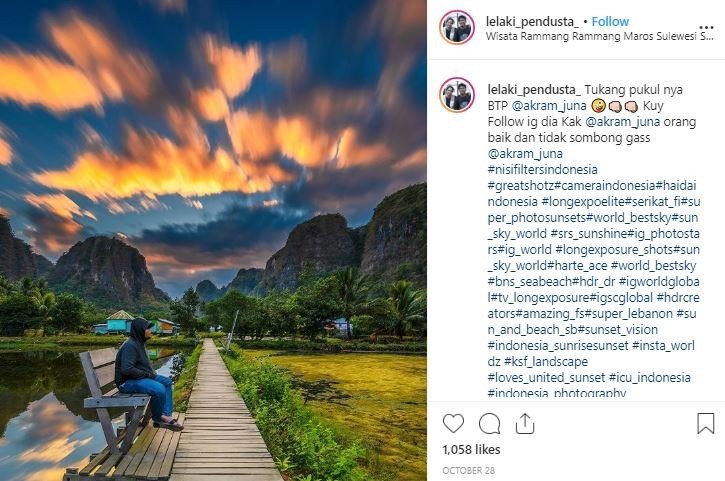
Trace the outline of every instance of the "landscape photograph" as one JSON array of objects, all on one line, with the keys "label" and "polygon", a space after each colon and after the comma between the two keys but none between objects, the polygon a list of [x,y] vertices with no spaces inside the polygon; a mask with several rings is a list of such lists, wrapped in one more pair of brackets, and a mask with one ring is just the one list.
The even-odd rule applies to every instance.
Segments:
[{"label": "landscape photograph", "polygon": [[[426,479],[427,196],[425,2],[421,0],[344,0],[240,2],[229,0],[41,0],[0,4],[0,477],[9,481],[132,480],[136,479],[282,481],[410,481]],[[135,338],[151,378],[172,380],[174,389],[160,421],[156,394],[124,386],[128,369],[122,352]]]}]

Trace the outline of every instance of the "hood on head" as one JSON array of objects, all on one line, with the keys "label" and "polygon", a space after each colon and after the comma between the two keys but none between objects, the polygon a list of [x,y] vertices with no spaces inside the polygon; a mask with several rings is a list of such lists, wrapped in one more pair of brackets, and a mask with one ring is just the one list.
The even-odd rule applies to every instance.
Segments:
[{"label": "hood on head", "polygon": [[145,343],[146,340],[145,335],[145,330],[151,325],[146,319],[139,317],[132,320],[130,332],[130,337],[134,338],[140,342]]}]

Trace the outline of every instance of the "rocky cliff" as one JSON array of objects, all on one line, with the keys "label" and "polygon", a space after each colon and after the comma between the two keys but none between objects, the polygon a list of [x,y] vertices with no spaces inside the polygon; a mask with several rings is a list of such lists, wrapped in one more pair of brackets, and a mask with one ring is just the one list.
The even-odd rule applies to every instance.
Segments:
[{"label": "rocky cliff", "polygon": [[29,245],[14,236],[9,222],[7,218],[0,216],[0,274],[4,275],[11,280],[16,281],[26,276],[37,277],[45,275],[53,264],[44,257],[34,253]]},{"label": "rocky cliff", "polygon": [[95,236],[76,244],[60,258],[48,275],[49,284],[56,290],[71,292],[102,307],[111,307],[115,309],[157,306],[168,301],[168,296],[155,286],[154,279],[148,270],[144,256],[135,248],[115,238]]},{"label": "rocky cliff", "polygon": [[41,277],[46,277],[54,265],[51,261],[41,255],[33,253],[32,256],[35,261],[37,270],[37,275]]},{"label": "rocky cliff", "polygon": [[289,235],[285,246],[276,253],[267,261],[260,287],[262,292],[274,289],[282,291],[297,288],[299,278],[304,269],[309,269],[315,273],[327,273],[348,266],[355,266],[359,264],[361,254],[356,236],[352,229],[348,228],[346,219],[341,214],[328,214],[315,217],[295,227]]},{"label": "rocky cliff", "polygon": [[244,268],[239,270],[237,274],[230,284],[225,288],[225,292],[229,290],[235,290],[248,295],[253,294],[262,280],[264,269],[254,268]]},{"label": "rocky cliff", "polygon": [[388,281],[403,278],[410,280],[422,287],[426,285],[427,257],[427,185],[423,183],[405,188],[387,197],[376,207],[371,221],[367,226],[361,264],[361,270],[377,279]]},{"label": "rocky cliff", "polygon": [[231,288],[247,294],[264,294],[272,290],[292,290],[298,286],[301,273],[308,268],[312,274],[326,274],[341,268],[351,266],[358,267],[377,281],[385,283],[399,279],[410,280],[420,287],[425,287],[427,266],[426,251],[427,205],[426,201],[427,187],[425,183],[405,188],[387,197],[376,207],[371,220],[368,224],[352,229],[348,227],[346,219],[341,214],[330,214],[317,216],[295,227],[289,235],[286,244],[267,261],[265,269],[241,269],[233,281],[226,287],[218,288],[209,281],[202,281],[196,288],[202,299],[212,300],[222,296]]},{"label": "rocky cliff", "polygon": [[197,284],[196,288],[196,292],[201,300],[206,302],[215,300],[223,295],[224,290],[217,287],[212,281],[208,280],[203,280]]}]

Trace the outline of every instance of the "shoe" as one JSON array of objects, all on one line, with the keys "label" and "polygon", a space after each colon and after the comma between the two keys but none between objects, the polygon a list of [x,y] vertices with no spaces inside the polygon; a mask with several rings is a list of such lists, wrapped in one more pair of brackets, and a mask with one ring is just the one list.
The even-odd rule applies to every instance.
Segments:
[{"label": "shoe", "polygon": [[174,420],[174,421],[170,423],[158,422],[154,422],[153,425],[156,428],[161,428],[168,429],[174,431],[181,431],[185,428],[184,427]]}]

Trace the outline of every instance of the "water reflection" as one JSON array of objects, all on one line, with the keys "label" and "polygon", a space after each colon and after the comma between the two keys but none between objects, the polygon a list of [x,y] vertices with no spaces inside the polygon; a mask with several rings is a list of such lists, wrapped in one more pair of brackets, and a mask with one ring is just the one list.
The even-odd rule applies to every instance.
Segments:
[{"label": "water reflection", "polygon": [[[49,481],[60,480],[66,467],[81,467],[86,463],[90,454],[102,450],[105,442],[95,411],[83,408],[83,399],[89,395],[77,352],[57,352],[39,351],[0,353],[0,464],[3,479],[10,481]],[[175,378],[183,365],[183,355],[175,355],[175,350],[163,349],[153,353],[153,367],[161,374]],[[115,415],[114,424],[122,425],[122,412],[111,412]]]}]

